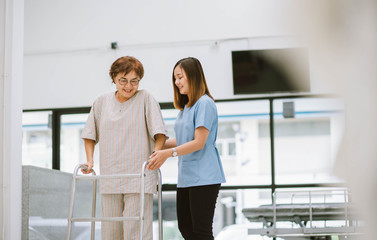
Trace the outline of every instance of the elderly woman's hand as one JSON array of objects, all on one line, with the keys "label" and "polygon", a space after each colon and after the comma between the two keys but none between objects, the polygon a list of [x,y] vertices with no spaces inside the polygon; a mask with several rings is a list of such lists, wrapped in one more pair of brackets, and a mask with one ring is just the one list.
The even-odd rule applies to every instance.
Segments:
[{"label": "elderly woman's hand", "polygon": [[82,167],[81,169],[81,172],[85,174],[88,174],[94,171],[92,170],[93,166],[93,162],[89,162],[82,164],[87,167],[85,168]]},{"label": "elderly woman's hand", "polygon": [[147,169],[150,170],[156,170],[160,168],[162,164],[166,161],[167,158],[171,157],[172,153],[172,151],[171,149],[167,149],[165,150],[160,150],[153,153],[149,158],[149,164],[147,165]]}]

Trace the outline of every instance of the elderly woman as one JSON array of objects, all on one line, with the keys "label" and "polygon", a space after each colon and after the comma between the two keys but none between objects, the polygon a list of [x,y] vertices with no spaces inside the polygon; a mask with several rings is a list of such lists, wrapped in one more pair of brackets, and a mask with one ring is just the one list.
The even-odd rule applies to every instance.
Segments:
[{"label": "elderly woman", "polygon": [[[115,92],[106,93],[98,97],[94,102],[87,121],[81,136],[84,140],[87,159],[87,171],[81,170],[86,174],[90,172],[93,167],[93,154],[96,143],[99,143],[100,157],[100,172],[104,175],[129,174],[140,173],[143,164],[154,151],[161,150],[167,137],[167,133],[159,106],[155,99],[146,90],[138,90],[140,80],[143,78],[144,72],[143,66],[140,61],[133,57],[127,56],[118,59],[112,64],[109,74],[116,87]],[[136,178],[129,178],[125,179],[103,179],[100,183],[100,188],[102,207],[102,217],[138,216],[140,211],[139,200],[140,181]],[[122,222],[102,222],[102,240],[127,239],[140,239],[139,223],[134,221],[126,221]],[[156,171],[148,171],[146,182],[145,207],[145,221],[143,239],[152,239],[153,201],[152,195],[156,188]]]}]

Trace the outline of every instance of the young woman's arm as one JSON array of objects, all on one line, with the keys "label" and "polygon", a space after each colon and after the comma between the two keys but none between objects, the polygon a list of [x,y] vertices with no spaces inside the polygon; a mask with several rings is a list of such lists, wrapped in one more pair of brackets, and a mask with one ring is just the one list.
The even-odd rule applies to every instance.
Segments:
[{"label": "young woman's arm", "polygon": [[177,143],[175,138],[173,139],[168,139],[165,143],[165,144],[162,149],[167,149],[175,147],[177,147]]},{"label": "young woman's arm", "polygon": [[[183,144],[177,147],[176,148],[176,149],[178,156],[182,155],[186,155],[196,151],[200,150],[204,147],[209,134],[209,130],[204,127],[200,127],[195,130],[194,138],[195,139],[191,141]],[[168,148],[164,150],[157,151],[150,156],[149,164],[148,164],[147,168],[150,170],[155,170],[161,167],[161,165],[165,162],[167,158],[171,157],[173,152],[172,148]],[[169,147],[169,145],[174,147],[174,144],[170,145],[172,142],[167,141],[167,144],[165,144],[164,148]],[[177,145],[175,140],[175,146]]]}]

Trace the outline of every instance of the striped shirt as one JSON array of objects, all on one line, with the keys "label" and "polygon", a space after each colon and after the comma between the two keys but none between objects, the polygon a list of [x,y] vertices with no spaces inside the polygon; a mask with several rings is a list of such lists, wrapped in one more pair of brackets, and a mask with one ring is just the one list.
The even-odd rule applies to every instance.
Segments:
[{"label": "striped shirt", "polygon": [[[106,93],[97,98],[93,104],[85,126],[82,133],[81,138],[86,139],[91,139],[99,143],[100,165],[100,169],[101,175],[128,174],[140,173],[143,163],[148,160],[154,148],[154,138],[156,134],[162,134],[167,136],[167,132],[160,109],[159,105],[149,92],[142,90],[138,90],[135,95],[123,103],[118,102],[115,96],[115,92]],[[100,179],[100,193],[136,193],[140,192],[140,178],[124,178],[122,179]],[[154,193],[156,189],[157,176],[156,171],[147,171],[146,186],[146,193]]]}]

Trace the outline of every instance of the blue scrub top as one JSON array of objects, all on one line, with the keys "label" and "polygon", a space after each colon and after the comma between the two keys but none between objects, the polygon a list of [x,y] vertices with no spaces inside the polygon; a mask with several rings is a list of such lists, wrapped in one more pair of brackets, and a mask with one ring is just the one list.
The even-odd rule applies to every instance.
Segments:
[{"label": "blue scrub top", "polygon": [[179,156],[178,165],[178,180],[177,187],[181,188],[206,185],[225,183],[225,177],[219,154],[216,146],[216,142],[218,126],[218,116],[216,106],[213,100],[208,95],[204,95],[190,108],[185,107],[178,115],[174,127],[177,143],[177,147],[194,139],[195,128],[204,127],[210,131],[206,142],[204,148],[200,150],[187,155]]}]

